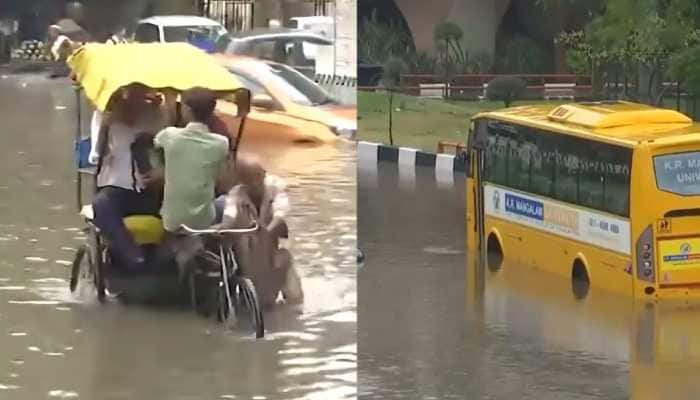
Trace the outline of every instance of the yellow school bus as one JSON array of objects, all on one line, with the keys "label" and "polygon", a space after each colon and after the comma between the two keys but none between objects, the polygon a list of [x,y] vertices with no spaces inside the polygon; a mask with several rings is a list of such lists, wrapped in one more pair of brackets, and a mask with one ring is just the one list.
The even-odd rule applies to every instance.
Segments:
[{"label": "yellow school bus", "polygon": [[675,111],[626,102],[615,101],[550,106],[544,105],[519,107],[478,114],[473,118],[467,141],[468,167],[466,193],[467,247],[486,255],[488,266],[497,270],[508,259],[515,265],[522,263],[571,278],[573,283],[584,283],[584,296],[590,286],[647,299],[700,297],[700,126],[684,115]]}]

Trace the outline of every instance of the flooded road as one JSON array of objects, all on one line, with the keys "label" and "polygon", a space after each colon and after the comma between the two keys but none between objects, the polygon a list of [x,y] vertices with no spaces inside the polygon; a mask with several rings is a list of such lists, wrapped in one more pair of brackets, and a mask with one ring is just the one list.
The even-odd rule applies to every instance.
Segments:
[{"label": "flooded road", "polygon": [[700,307],[684,304],[657,306],[635,305],[630,299],[592,290],[584,301],[573,298],[570,281],[508,262],[497,273],[471,264],[477,261],[464,252],[464,184],[456,175],[452,189],[436,182],[433,171],[419,169],[408,183],[394,165],[380,165],[379,171],[358,173],[358,239],[367,259],[358,274],[358,386],[361,399],[666,399],[700,399],[700,385],[697,380],[700,369]]},{"label": "flooded road", "polygon": [[257,342],[248,335],[223,330],[214,320],[206,320],[187,310],[154,309],[110,303],[103,305],[73,301],[67,289],[68,265],[82,240],[82,222],[76,213],[73,160],[74,94],[64,81],[50,81],[39,75],[0,76],[0,122],[3,143],[0,153],[0,369],[0,399],[86,398],[91,399],[330,399],[354,398],[356,393],[356,250],[355,157],[352,145],[286,151],[276,150],[265,163],[271,172],[287,178],[292,208],[288,221],[290,229],[289,247],[302,277],[306,300],[302,311],[285,306],[266,315],[267,338]]}]

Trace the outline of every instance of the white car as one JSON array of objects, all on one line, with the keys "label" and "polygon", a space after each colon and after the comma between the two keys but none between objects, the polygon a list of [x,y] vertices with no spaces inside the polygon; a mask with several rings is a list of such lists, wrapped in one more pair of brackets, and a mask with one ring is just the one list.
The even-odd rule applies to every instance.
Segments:
[{"label": "white car", "polygon": [[154,16],[139,21],[135,30],[134,37],[134,41],[143,43],[160,42],[192,42],[194,34],[198,35],[198,39],[204,39],[215,45],[221,37],[228,34],[226,28],[219,23],[213,20],[199,16],[177,15],[170,15],[166,16]]},{"label": "white car", "polygon": [[289,19],[289,24],[290,28],[310,31],[324,36],[332,40],[335,40],[335,23],[333,18],[328,16],[309,16],[305,17],[293,17]]}]

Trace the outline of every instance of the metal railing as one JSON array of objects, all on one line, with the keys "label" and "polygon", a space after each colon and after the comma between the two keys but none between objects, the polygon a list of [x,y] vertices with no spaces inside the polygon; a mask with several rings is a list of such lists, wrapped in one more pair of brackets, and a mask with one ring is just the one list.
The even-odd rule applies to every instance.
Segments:
[{"label": "metal railing", "polygon": [[254,0],[204,0],[199,3],[201,8],[200,12],[202,15],[219,22],[223,25],[231,32],[245,31],[253,28],[254,18]]}]

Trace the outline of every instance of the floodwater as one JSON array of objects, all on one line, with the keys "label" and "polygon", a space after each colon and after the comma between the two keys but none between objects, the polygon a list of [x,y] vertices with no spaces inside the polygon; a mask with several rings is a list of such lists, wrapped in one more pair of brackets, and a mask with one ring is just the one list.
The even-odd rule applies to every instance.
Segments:
[{"label": "floodwater", "polygon": [[492,272],[477,265],[475,258],[465,253],[463,178],[455,177],[453,188],[437,183],[432,172],[420,169],[408,178],[393,165],[380,163],[379,171],[367,170],[358,174],[358,239],[366,257],[364,265],[358,273],[358,391],[360,399],[650,399],[700,399],[700,332],[700,307],[690,304],[636,305],[629,299],[591,289],[586,300],[577,300],[573,295],[570,281],[536,270],[506,262],[500,271]]},{"label": "floodwater", "polygon": [[82,398],[87,399],[329,399],[356,398],[356,255],[355,152],[351,145],[289,151],[277,149],[265,161],[270,171],[287,178],[292,207],[289,244],[303,281],[306,298],[303,308],[282,307],[266,315],[266,338],[257,342],[246,332],[231,331],[188,310],[161,309],[74,301],[67,288],[68,264],[84,238],[80,231],[83,223],[76,214],[73,160],[74,94],[65,81],[51,81],[39,75],[0,76],[0,130],[3,142],[0,152],[0,338],[0,399]]}]

